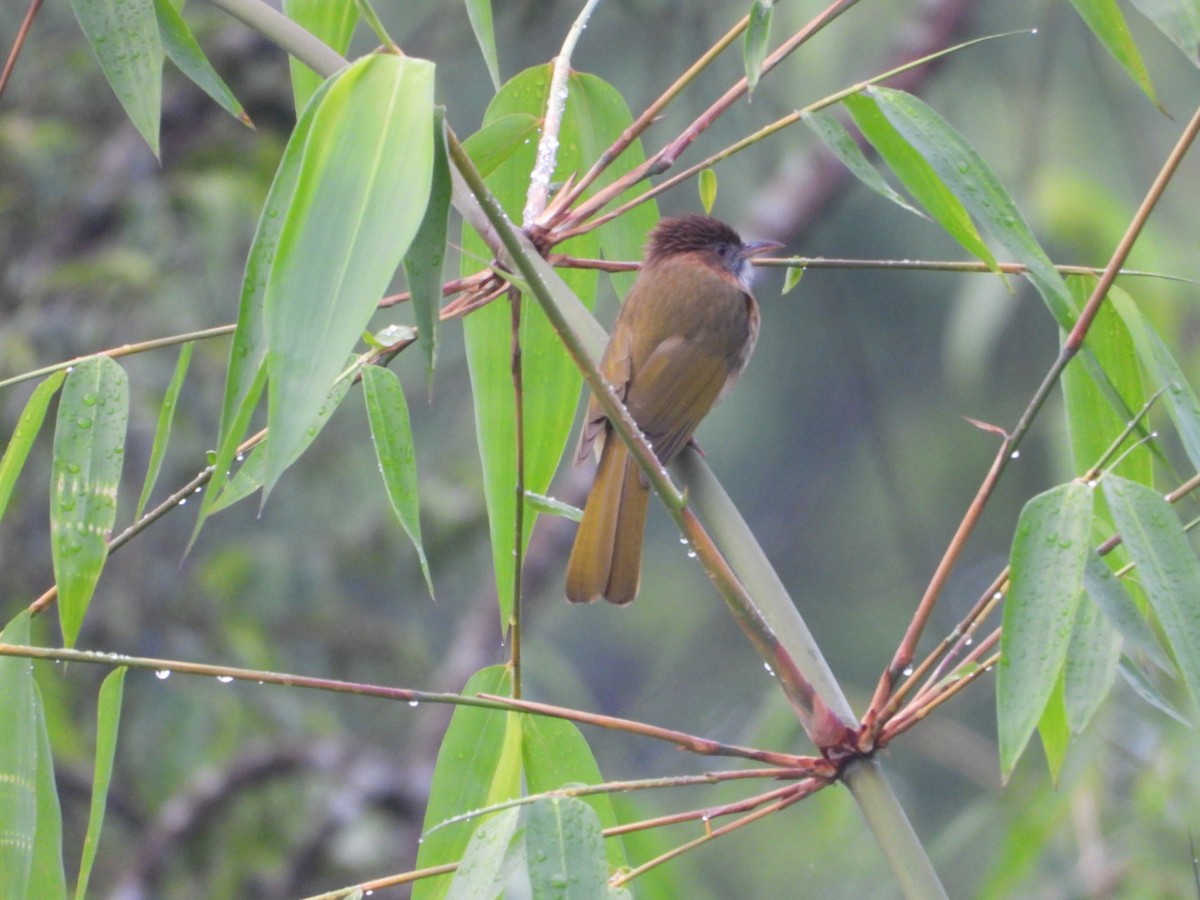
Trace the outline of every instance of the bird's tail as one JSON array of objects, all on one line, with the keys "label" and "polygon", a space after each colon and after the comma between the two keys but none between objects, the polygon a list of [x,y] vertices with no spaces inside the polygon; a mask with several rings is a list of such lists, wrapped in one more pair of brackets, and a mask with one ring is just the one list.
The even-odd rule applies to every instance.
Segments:
[{"label": "bird's tail", "polygon": [[596,475],[575,540],[567,569],[566,594],[570,602],[590,602],[602,597],[613,603],[623,605],[632,601],[638,591],[643,538],[648,506],[649,490],[626,445],[614,434],[604,444]]}]

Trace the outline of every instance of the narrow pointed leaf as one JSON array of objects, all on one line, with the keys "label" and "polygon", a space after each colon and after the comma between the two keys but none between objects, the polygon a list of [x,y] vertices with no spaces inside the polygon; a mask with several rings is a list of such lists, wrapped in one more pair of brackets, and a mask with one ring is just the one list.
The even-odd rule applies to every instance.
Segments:
[{"label": "narrow pointed leaf", "polygon": [[[25,898],[27,894],[33,859],[38,808],[37,787],[39,735],[32,661],[21,657],[1,656],[0,664],[0,721],[6,725],[0,731],[0,835],[0,897]],[[22,646],[29,643],[29,613],[22,612],[9,622],[0,637],[0,642]]]},{"label": "narrow pointed leaf", "polygon": [[922,218],[928,218],[918,209],[909,203],[889,185],[877,169],[867,158],[851,135],[834,114],[824,110],[803,113],[802,119],[827,147],[858,180],[877,194]]},{"label": "narrow pointed leaf", "polygon": [[1143,656],[1163,671],[1175,673],[1175,667],[1163,649],[1151,626],[1126,589],[1124,584],[1093,551],[1089,556],[1084,573],[1085,588],[1092,601],[1105,615],[1113,626],[1130,644],[1125,651],[1132,656]]},{"label": "narrow pointed leaf", "polygon": [[[602,784],[603,778],[589,746],[576,725],[566,720],[540,716],[522,715],[521,720],[523,769],[529,794],[543,793],[574,785]],[[602,828],[614,828],[618,823],[608,794],[596,794],[583,799],[593,810]],[[604,843],[610,868],[617,869],[628,865],[621,839],[613,836]]]},{"label": "narrow pointed leaf", "polygon": [[[417,857],[417,868],[461,861],[472,834],[479,822],[464,820],[431,830],[455,816],[485,807],[494,798],[493,789],[500,767],[509,715],[505,711],[459,706],[455,710],[441,745],[435,765],[423,827],[424,834]],[[474,674],[463,689],[464,696],[486,693],[508,696],[512,690],[511,672],[506,666],[491,666]],[[413,900],[427,900],[445,897],[451,881],[447,875],[419,881],[413,888]]]},{"label": "narrow pointed leaf", "polygon": [[227,483],[227,477],[266,385],[266,362],[267,344],[263,308],[268,275],[273,266],[281,230],[294,195],[303,154],[321,98],[332,84],[331,80],[322,84],[299,118],[277,169],[261,213],[245,266],[236,327],[231,346],[214,467],[214,474],[206,490],[188,546],[192,546]]},{"label": "narrow pointed leaf", "polygon": [[445,896],[447,900],[476,900],[500,896],[520,862],[522,855],[520,842],[515,840],[519,833],[521,811],[515,807],[500,812],[478,825],[471,837]]},{"label": "narrow pointed leaf", "polygon": [[392,508],[415,547],[430,596],[434,595],[432,580],[422,541],[419,516],[418,485],[415,452],[404,393],[398,378],[388,369],[373,365],[362,368],[362,382],[369,423],[381,472]]},{"label": "narrow pointed leaf", "polygon": [[1072,5],[1094,34],[1135,83],[1155,105],[1159,104],[1151,79],[1116,0],[1071,0]]},{"label": "narrow pointed leaf", "polygon": [[436,360],[443,268],[446,255],[448,219],[452,190],[452,184],[445,144],[445,128],[444,107],[435,109],[433,128],[433,165],[430,195],[423,220],[404,259],[404,267],[418,332],[418,342],[426,354],[426,382],[431,386]]},{"label": "narrow pointed leaf", "polygon": [[948,234],[968,251],[994,271],[999,271],[994,257],[980,236],[966,209],[920,152],[903,136],[883,114],[874,96],[861,93],[846,98],[843,102],[856,124],[904,186],[932,218],[946,230]]},{"label": "narrow pointed leaf", "polygon": [[466,7],[469,21],[483,57],[494,88],[498,92],[501,87],[498,59],[494,33],[491,0],[466,0]]},{"label": "narrow pointed leaf", "polygon": [[20,416],[0,462],[0,519],[2,519],[17,479],[27,459],[30,449],[40,430],[50,401],[66,378],[66,372],[61,370],[52,374],[34,390]]},{"label": "narrow pointed leaf", "polygon": [[58,607],[65,645],[73,646],[107,556],[107,541],[116,518],[117,490],[121,474],[129,406],[128,383],[124,370],[113,360],[102,356],[88,359],[74,367],[65,382],[59,404],[54,443],[50,505],[51,543],[55,578],[58,589]]},{"label": "narrow pointed leaf", "polygon": [[420,224],[429,195],[433,155],[433,65],[423,60],[376,53],[354,63],[335,77],[328,91],[322,94],[304,150],[292,202],[286,213],[262,302],[268,345],[268,442],[264,495],[269,492],[318,421],[320,406],[369,321]]},{"label": "narrow pointed leaf", "polygon": [[1109,294],[1109,299],[1123,319],[1132,337],[1140,358],[1156,387],[1166,387],[1163,397],[1185,452],[1194,468],[1200,469],[1200,401],[1182,370],[1161,338],[1146,319],[1131,298],[1122,291],[1112,288]]},{"label": "narrow pointed leaf", "polygon": [[1068,726],[1063,687],[1063,681],[1060,677],[1055,683],[1038,723],[1037,730],[1047,762],[1047,766],[1052,783],[1057,785],[1070,743],[1071,734]]},{"label": "narrow pointed leaf", "polygon": [[1169,700],[1164,695],[1145,673],[1127,659],[1123,659],[1119,666],[1119,671],[1126,683],[1134,692],[1151,706],[1188,728],[1195,728],[1197,724],[1192,721]]},{"label": "narrow pointed leaf", "polygon": [[562,516],[576,522],[582,521],[582,510],[568,503],[544,495],[526,491],[525,496],[526,504],[536,512]]},{"label": "narrow pointed leaf", "polygon": [[784,283],[781,294],[787,294],[798,285],[806,271],[804,267],[800,266],[787,267]]},{"label": "narrow pointed leaf", "polygon": [[155,12],[159,26],[161,39],[166,55],[180,70],[187,77],[228,113],[249,127],[254,126],[240,103],[209,61],[183,18],[170,0],[154,0]]},{"label": "narrow pointed leaf", "polygon": [[[36,784],[36,824],[29,882],[29,896],[51,900],[64,900],[68,896],[63,859],[62,813],[54,776],[54,764],[41,694],[35,681],[33,688],[36,733],[38,740]],[[7,683],[0,675],[0,683]]]},{"label": "narrow pointed leaf", "polygon": [[163,53],[153,0],[71,0],[75,15],[95,54],[106,78],[133,124],[158,158]]},{"label": "narrow pointed leaf", "polygon": [[748,90],[752,94],[760,78],[762,66],[767,54],[770,36],[773,7],[773,0],[753,0],[749,13],[749,22],[744,34],[743,47],[743,60]]},{"label": "narrow pointed leaf", "polygon": [[[359,21],[360,15],[356,0],[283,0],[283,10],[288,17],[333,49],[343,55],[347,52],[351,38]],[[296,111],[303,110],[322,83],[324,79],[294,56],[289,55],[289,65]]]},{"label": "narrow pointed leaf", "polygon": [[1036,496],[1025,505],[1018,522],[1011,557],[1011,585],[1004,604],[1001,656],[997,679],[998,734],[1002,777],[1008,778],[1043,714],[1060,675],[1083,586],[1083,572],[1087,556],[1093,504],[1093,489],[1079,483],[1068,483]]},{"label": "narrow pointed leaf", "polygon": [[145,479],[134,514],[134,520],[140,519],[157,480],[169,441],[177,400],[185,379],[194,347],[194,343],[185,343],[181,349],[175,370],[167,388],[160,406],[158,419]]},{"label": "narrow pointed leaf", "polygon": [[1185,55],[1195,65],[1200,67],[1200,5],[1193,0],[1132,0],[1132,4],[1144,15],[1152,21]]},{"label": "narrow pointed leaf", "polygon": [[[512,606],[516,497],[516,421],[511,364],[511,311],[504,299],[469,315],[464,323],[495,570],[502,622],[507,622]],[[544,494],[562,456],[577,407],[582,379],[540,308],[533,302],[523,303],[520,330],[526,458],[523,484],[528,491]],[[555,180],[585,169],[633,120],[618,92],[595,76],[571,74],[560,136]],[[557,246],[557,251],[578,256],[597,256],[601,248],[610,259],[636,256],[655,211],[651,208],[634,210],[637,216],[624,216],[594,233],[580,236]],[[485,127],[514,115],[542,116],[549,87],[549,67],[539,66],[516,75],[495,96],[485,116]],[[510,215],[520,215],[536,150],[536,141],[518,144],[487,180],[490,188]],[[589,309],[594,303],[598,280],[595,270],[563,270],[561,279]],[[468,229],[464,232],[465,271],[472,272],[491,255],[479,237]],[[639,158],[640,150],[631,147],[596,186],[606,184]],[[527,543],[536,516],[525,515],[522,543]],[[471,153],[477,139],[473,136],[466,144]]]},{"label": "narrow pointed leaf", "polygon": [[1121,635],[1096,605],[1090,602],[1083,602],[1077,605],[1076,617],[1064,668],[1064,697],[1067,723],[1072,735],[1078,735],[1082,733],[1110,692],[1115,680],[1122,647]]},{"label": "narrow pointed leaf", "polygon": [[535,801],[529,809],[526,827],[526,851],[533,900],[603,900],[607,895],[607,866],[604,853],[604,840],[595,811],[585,801],[572,797],[547,797]]},{"label": "narrow pointed leaf", "polygon": [[990,167],[962,136],[925,103],[906,92],[873,86],[868,91],[887,120],[923,158],[946,186],[971,214],[986,234],[1014,260],[1026,266],[1026,276],[1034,285],[1061,327],[1068,328],[1074,317],[1071,297],[1064,281],[1033,235],[1023,217]]},{"label": "narrow pointed leaf", "polygon": [[1104,491],[1119,532],[1137,567],[1138,578],[1157,617],[1163,634],[1176,661],[1184,683],[1195,702],[1200,703],[1200,602],[1200,563],[1175,512],[1159,493],[1149,488],[1112,475],[1103,480]]},{"label": "narrow pointed leaf", "polygon": [[529,113],[514,113],[496,117],[485,123],[484,127],[470,137],[465,147],[477,169],[483,177],[489,176],[521,147],[536,139],[540,123],[539,117]]},{"label": "narrow pointed leaf", "polygon": [[706,168],[699,173],[698,180],[698,189],[702,207],[706,214],[710,214],[715,203],[718,187],[718,179],[714,169]]},{"label": "narrow pointed leaf", "polygon": [[98,700],[96,751],[90,811],[75,895],[76,900],[84,900],[92,867],[95,860],[104,819],[114,763],[124,684],[127,667],[118,667],[106,677],[101,687]]}]

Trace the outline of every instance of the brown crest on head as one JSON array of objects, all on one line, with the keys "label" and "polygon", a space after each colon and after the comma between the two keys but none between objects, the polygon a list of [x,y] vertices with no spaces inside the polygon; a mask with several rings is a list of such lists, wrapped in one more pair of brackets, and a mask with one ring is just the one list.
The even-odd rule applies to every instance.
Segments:
[{"label": "brown crest on head", "polygon": [[742,239],[732,227],[714,218],[698,214],[689,214],[680,217],[663,219],[650,234],[646,254],[646,262],[651,264],[665,257],[676,254],[701,251],[715,251],[720,252],[719,248],[727,247],[731,260],[743,246]]}]

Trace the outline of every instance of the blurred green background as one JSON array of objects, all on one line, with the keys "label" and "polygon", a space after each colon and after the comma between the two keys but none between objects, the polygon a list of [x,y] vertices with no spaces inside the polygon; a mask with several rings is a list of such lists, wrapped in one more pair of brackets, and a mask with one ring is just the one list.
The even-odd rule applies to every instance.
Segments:
[{"label": "blurred green background", "polygon": [[[1057,328],[1030,288],[990,276],[813,269],[784,297],[779,269],[759,276],[764,335],[738,390],[700,428],[699,444],[773,561],[855,704],[861,710],[993,454],[996,440],[962,417],[1011,427],[1057,352]],[[497,617],[461,329],[449,324],[431,393],[415,351],[394,363],[408,390],[422,483],[422,521],[438,598],[429,600],[412,550],[384,498],[357,389],[261,511],[255,498],[219,514],[185,558],[192,510],[172,514],[111,558],[81,636],[80,647],[453,691],[477,668],[507,658]],[[294,117],[284,53],[211,7],[192,2],[186,17],[258,127],[245,130],[167,66],[161,168],[123,117],[65,3],[42,8],[0,110],[0,378],[108,347],[233,321],[246,246]],[[134,672],[129,676],[112,799],[93,884],[96,897],[295,897],[411,867],[436,748],[449,710]],[[994,31],[1039,29],[967,49],[920,76],[914,89],[966,135],[1001,177],[1056,262],[1102,265],[1200,96],[1198,71],[1135,11],[1128,16],[1159,93],[1162,112],[1139,93],[1064,2],[863,2],[788,61],[698,141],[682,162],[691,163],[785,113],[921,52]],[[986,679],[887,750],[884,763],[953,896],[1166,897],[1195,893],[1189,850],[1200,778],[1197,736],[1141,703],[1121,684],[1051,788],[1035,749],[1003,791],[996,772],[991,682]],[[561,586],[572,526],[543,518],[529,552],[524,655],[528,696],[730,740],[804,752],[808,747],[776,689],[659,509],[652,513],[641,597],[630,609],[567,607]],[[826,161],[801,125],[722,164],[715,212],[749,237],[785,240],[788,252],[814,257],[961,259],[961,251],[937,229],[862,189]],[[890,897],[897,892],[851,801],[838,788],[670,864],[634,889],[649,897]],[[602,6],[583,37],[574,66],[607,79],[637,113],[744,11],[745,3],[622,0]],[[1016,515],[1028,497],[1072,475],[1061,416],[1052,402],[1007,473],[953,578],[928,639],[949,630],[1006,562]],[[438,62],[438,98],[460,136],[476,129],[492,90],[461,4],[425,0],[378,5],[403,50]],[[40,666],[65,811],[70,869],[87,815],[97,668]],[[43,434],[0,529],[0,613],[6,620],[52,583],[46,508],[49,438]],[[228,342],[212,340],[196,349],[156,500],[195,474],[215,439]],[[1186,161],[1129,264],[1197,279],[1199,163]],[[580,4],[517,0],[495,5],[503,77],[552,58]],[[132,513],[175,349],[127,358],[133,403],[119,528]],[[617,780],[720,768],[655,743],[586,730],[605,776]],[[1193,373],[1198,326],[1195,284],[1124,280]],[[742,73],[737,50],[724,55],[647,134],[650,150],[671,137]],[[744,787],[621,797],[626,819],[732,800]],[[775,9],[775,36],[792,33],[823,5],[789,1]],[[684,826],[628,841],[636,859],[696,836]],[[0,394],[0,433],[7,438],[32,385]],[[580,503],[589,473],[564,469],[554,493]],[[700,209],[694,186],[662,197],[664,214]],[[0,41],[10,47],[20,17],[14,3],[0,20]],[[378,314],[377,325],[412,319],[402,306]],[[42,616],[39,641],[57,643],[57,624]],[[605,298],[599,318],[610,324],[616,298]],[[373,46],[362,28],[352,50]]]}]

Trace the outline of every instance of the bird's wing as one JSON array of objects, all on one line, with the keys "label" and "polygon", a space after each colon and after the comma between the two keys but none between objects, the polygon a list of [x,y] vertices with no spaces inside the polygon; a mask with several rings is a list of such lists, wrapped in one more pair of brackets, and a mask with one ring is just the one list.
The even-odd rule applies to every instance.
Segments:
[{"label": "bird's wing", "polygon": [[[628,328],[618,321],[600,363],[601,374],[614,388],[618,397],[624,401],[632,369],[632,342]],[[597,455],[602,450],[607,431],[607,418],[596,397],[592,395],[589,400],[575,457],[575,465],[583,464],[594,448]]]},{"label": "bird's wing", "polygon": [[730,372],[726,358],[692,338],[676,335],[661,342],[631,376],[625,400],[631,414],[647,437],[659,459],[664,463],[669,462],[690,440],[697,426],[713,405]]}]

